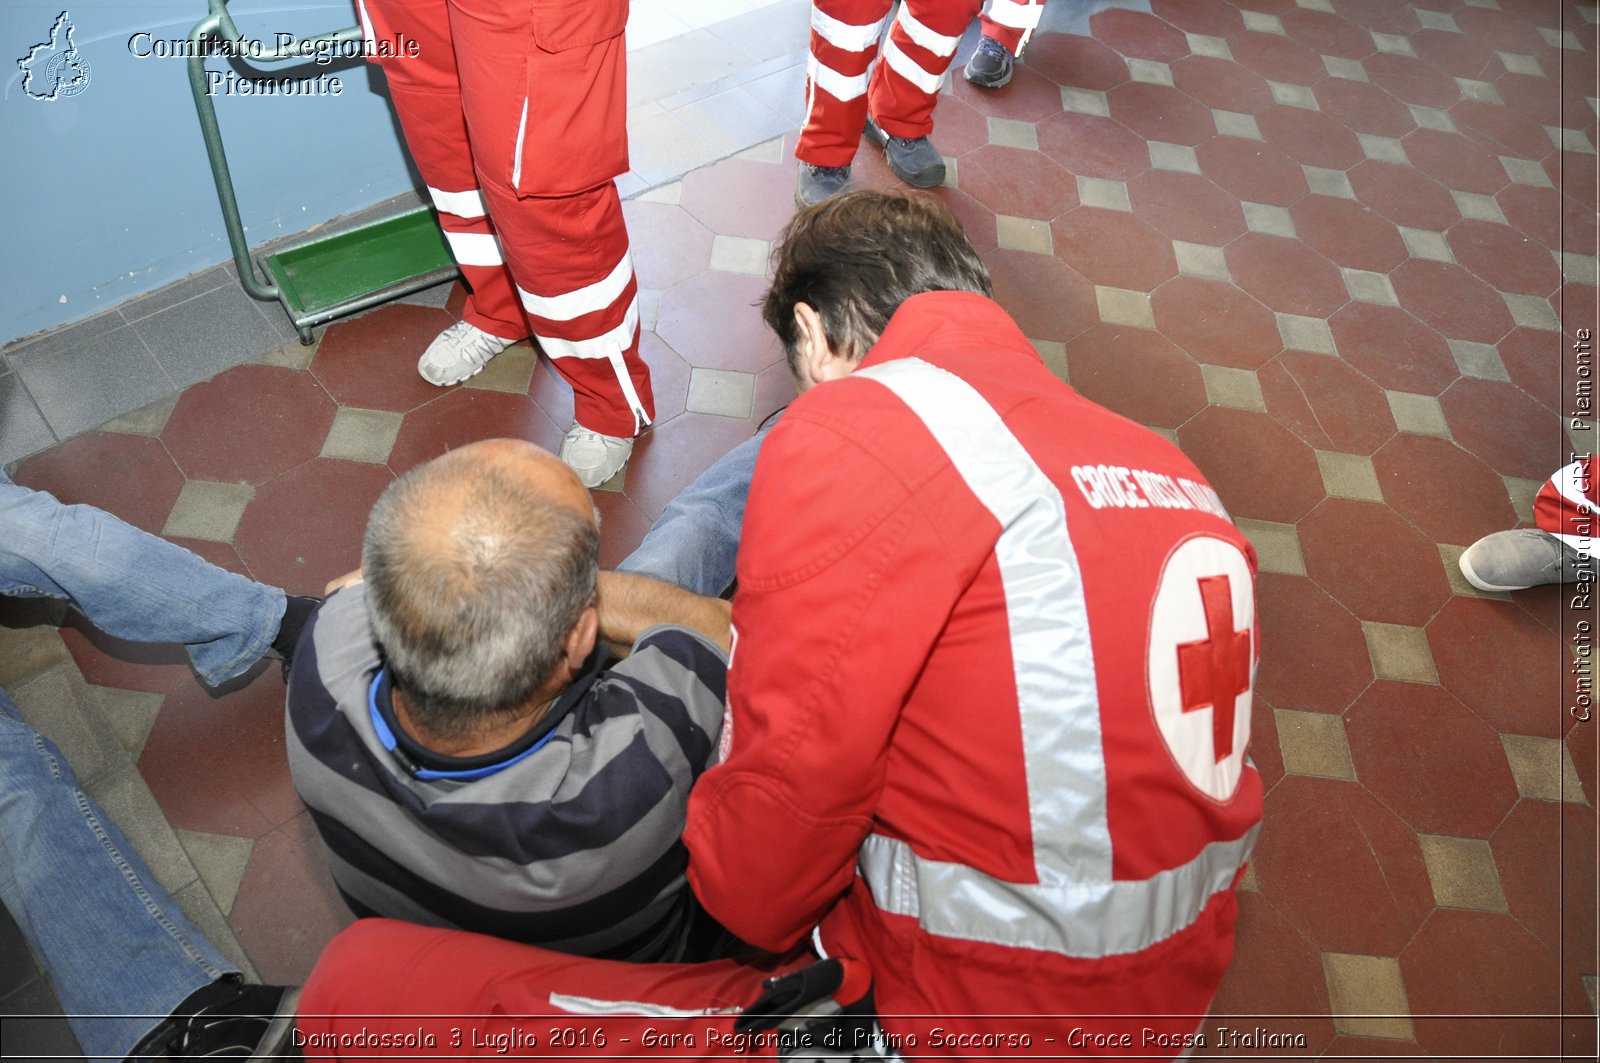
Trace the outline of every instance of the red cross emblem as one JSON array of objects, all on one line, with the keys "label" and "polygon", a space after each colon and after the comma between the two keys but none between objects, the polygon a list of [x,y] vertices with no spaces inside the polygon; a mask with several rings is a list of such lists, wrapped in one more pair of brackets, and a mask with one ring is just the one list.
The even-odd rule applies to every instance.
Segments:
[{"label": "red cross emblem", "polygon": [[1227,574],[1199,578],[1198,583],[1206,621],[1207,639],[1179,644],[1177,649],[1181,691],[1181,711],[1186,714],[1209,706],[1213,710],[1212,727],[1215,762],[1220,763],[1232,754],[1236,698],[1250,690],[1251,637],[1249,630],[1235,630],[1230,582]]}]

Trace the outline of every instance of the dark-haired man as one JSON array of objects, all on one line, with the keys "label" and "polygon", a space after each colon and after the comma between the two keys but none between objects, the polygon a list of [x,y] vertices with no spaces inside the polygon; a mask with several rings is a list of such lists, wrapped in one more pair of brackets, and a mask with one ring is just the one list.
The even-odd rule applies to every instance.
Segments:
[{"label": "dark-haired man", "polygon": [[[769,434],[756,465],[740,550],[724,756],[692,792],[687,831],[691,885],[709,912],[744,940],[779,953],[810,937],[823,962],[794,957],[776,971],[724,961],[689,969],[572,962],[544,953],[392,924],[358,925],[333,943],[306,991],[321,1032],[349,1029],[338,1015],[544,1013],[622,1044],[707,1056],[785,1044],[756,1013],[805,1018],[845,1009],[845,1020],[808,1028],[800,1047],[835,1056],[859,1050],[889,1056],[1177,1055],[1190,1045],[1231,957],[1237,883],[1258,831],[1262,784],[1246,756],[1255,655],[1254,554],[1194,465],[1160,437],[1081,398],[1053,377],[989,292],[988,274],[949,211],[933,201],[853,192],[798,214],[783,235],[764,315],[783,340],[804,392]],[[424,956],[447,984],[408,977]]]},{"label": "dark-haired man", "polygon": [[[326,843],[335,880],[353,910],[487,933],[592,956],[664,961],[683,957],[695,910],[684,884],[685,852],[679,838],[689,786],[712,759],[723,714],[727,605],[638,576],[598,572],[598,531],[589,494],[568,467],[531,443],[493,440],[464,447],[406,473],[385,492],[370,517],[363,553],[363,579],[330,595],[301,642],[288,697],[290,763],[294,780]],[[626,661],[614,665],[603,638],[633,647]]]}]

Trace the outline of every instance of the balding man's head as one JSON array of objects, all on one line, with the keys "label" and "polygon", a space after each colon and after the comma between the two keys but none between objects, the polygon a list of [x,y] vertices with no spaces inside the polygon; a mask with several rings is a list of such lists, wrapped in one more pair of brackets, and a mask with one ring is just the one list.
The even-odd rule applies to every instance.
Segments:
[{"label": "balding man's head", "polygon": [[376,635],[413,717],[433,734],[447,738],[469,733],[524,706],[558,668],[567,637],[596,596],[598,537],[590,497],[570,469],[549,453],[519,440],[491,440],[458,449],[408,472],[389,487],[375,506],[367,529],[363,557],[368,605]]}]

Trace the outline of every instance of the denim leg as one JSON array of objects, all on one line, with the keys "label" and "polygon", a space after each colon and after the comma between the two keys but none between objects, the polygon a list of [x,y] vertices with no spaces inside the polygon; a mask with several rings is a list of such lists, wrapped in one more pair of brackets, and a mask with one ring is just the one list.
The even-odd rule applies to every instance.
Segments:
[{"label": "denim leg", "polygon": [[212,686],[243,673],[269,649],[285,610],[285,593],[212,565],[191,552],[132,526],[90,505],[64,505],[49,494],[18,486],[0,469],[0,594],[67,599],[96,626],[115,636],[136,641],[184,643],[198,674]]},{"label": "denim leg", "polygon": [[765,435],[765,430],[728,451],[670,502],[637,548],[616,569],[653,577],[707,596],[721,596],[734,581],[736,556],[745,505],[759,448]]},{"label": "denim leg", "polygon": [[136,1043],[196,989],[236,970],[183,914],[175,901],[162,889],[118,827],[85,792],[57,747],[22,720],[5,691],[0,689],[0,896],[49,974],[71,1026],[86,1054],[93,1059],[122,1060]]}]

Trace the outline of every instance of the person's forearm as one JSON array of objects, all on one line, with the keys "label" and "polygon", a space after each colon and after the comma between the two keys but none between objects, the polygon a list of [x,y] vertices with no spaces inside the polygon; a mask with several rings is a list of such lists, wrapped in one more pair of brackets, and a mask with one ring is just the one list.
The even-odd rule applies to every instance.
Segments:
[{"label": "person's forearm", "polygon": [[728,602],[715,598],[705,597],[648,577],[609,571],[599,573],[598,604],[601,635],[612,642],[629,647],[649,627],[666,624],[685,627],[699,632],[726,651],[730,648],[730,607]]}]

